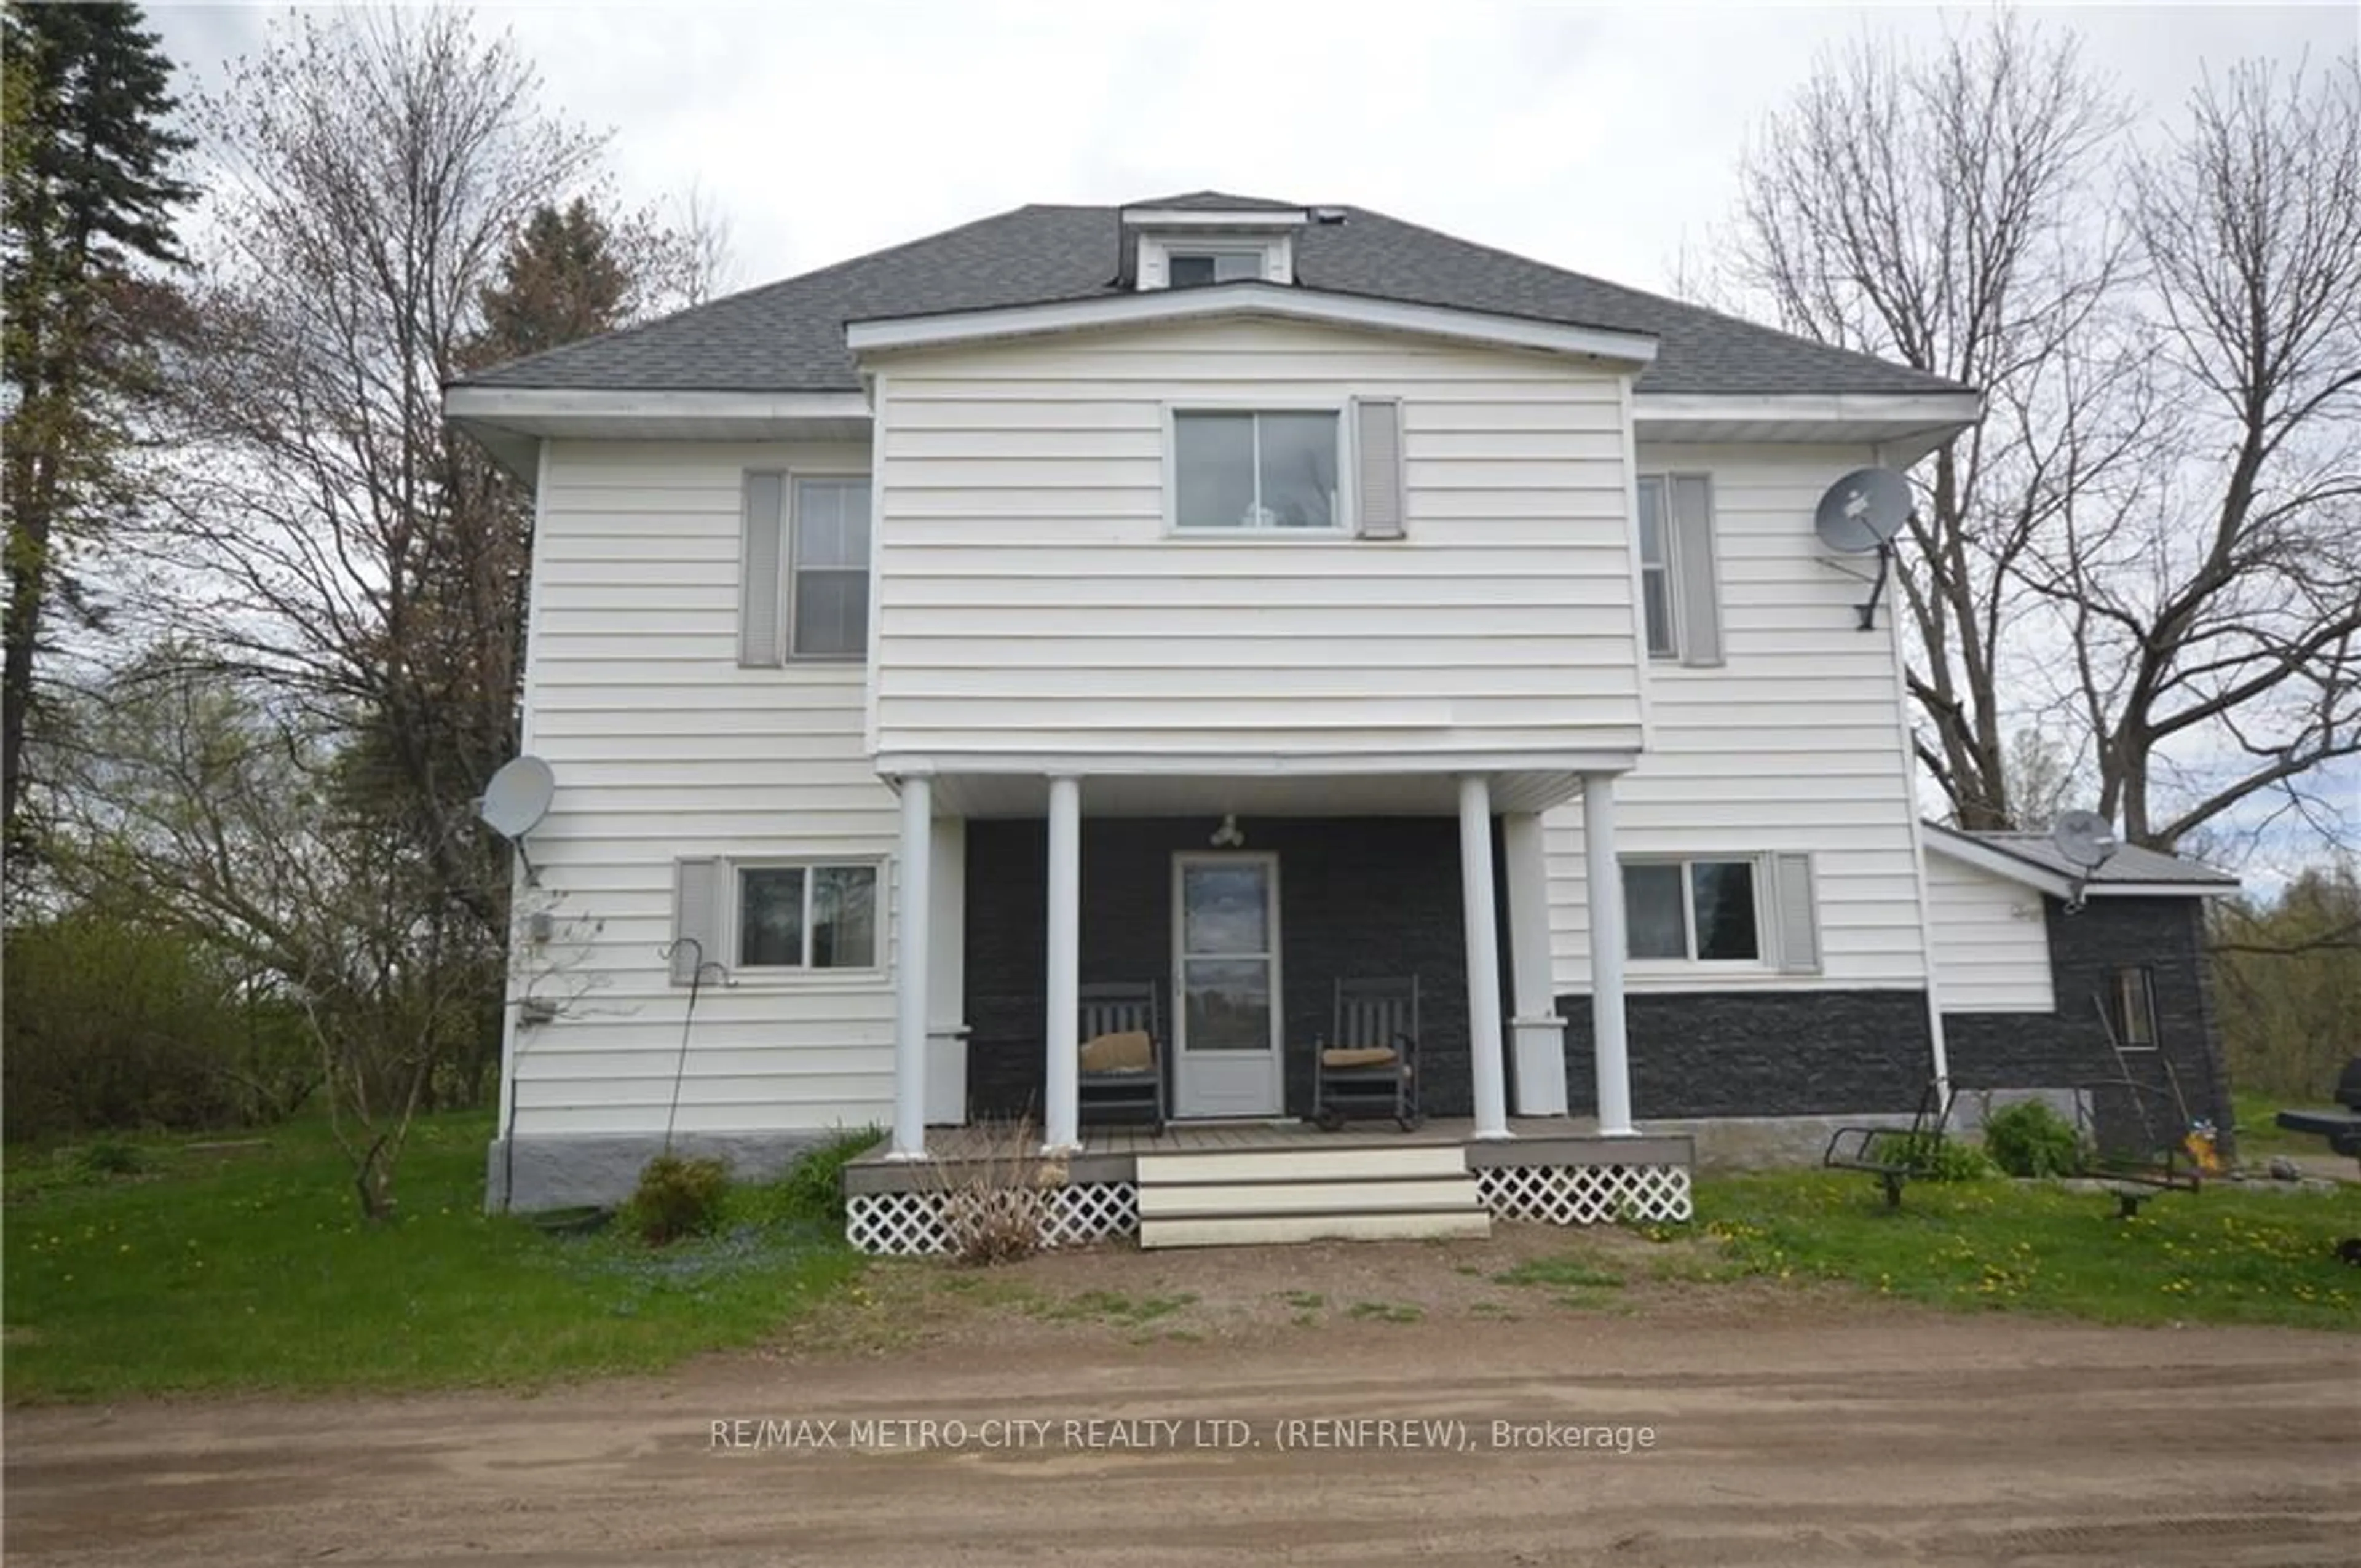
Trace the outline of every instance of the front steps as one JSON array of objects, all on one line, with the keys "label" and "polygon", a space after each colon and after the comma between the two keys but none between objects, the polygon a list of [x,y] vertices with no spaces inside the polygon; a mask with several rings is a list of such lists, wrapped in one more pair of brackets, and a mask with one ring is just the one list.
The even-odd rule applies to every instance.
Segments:
[{"label": "front steps", "polygon": [[1457,1144],[1403,1144],[1254,1151],[1142,1152],[1136,1157],[1140,1247],[1150,1248],[1345,1239],[1367,1240],[1488,1236],[1491,1223]]}]

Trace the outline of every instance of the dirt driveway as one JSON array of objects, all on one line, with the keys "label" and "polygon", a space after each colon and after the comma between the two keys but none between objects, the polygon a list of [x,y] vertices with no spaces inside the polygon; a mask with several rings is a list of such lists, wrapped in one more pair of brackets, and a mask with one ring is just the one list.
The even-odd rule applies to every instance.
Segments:
[{"label": "dirt driveway", "polygon": [[1621,1293],[1495,1284],[1515,1244],[1466,1251],[1364,1246],[1294,1250],[1278,1279],[1268,1254],[1047,1258],[1010,1276],[889,1271],[785,1354],[708,1359],[673,1376],[521,1396],[214,1401],[12,1411],[6,1423],[6,1546],[10,1563],[341,1563],[453,1557],[496,1564],[1356,1564],[1394,1560],[1473,1564],[2346,1564],[2361,1554],[2361,1341],[2263,1329],[2111,1330],[2009,1317],[1969,1318],[1742,1283]]}]

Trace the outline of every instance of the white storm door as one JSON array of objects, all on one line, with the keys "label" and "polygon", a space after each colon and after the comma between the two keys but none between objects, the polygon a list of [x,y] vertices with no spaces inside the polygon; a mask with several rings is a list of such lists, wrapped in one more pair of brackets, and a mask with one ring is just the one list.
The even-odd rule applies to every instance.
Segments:
[{"label": "white storm door", "polygon": [[1278,879],[1276,856],[1249,853],[1176,855],[1174,875],[1175,1114],[1183,1117],[1266,1116],[1279,1113],[1283,1104]]}]

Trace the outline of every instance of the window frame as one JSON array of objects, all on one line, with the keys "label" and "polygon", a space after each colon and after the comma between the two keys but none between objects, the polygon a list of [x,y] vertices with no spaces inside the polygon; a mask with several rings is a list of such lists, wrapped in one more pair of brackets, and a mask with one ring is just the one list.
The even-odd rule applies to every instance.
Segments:
[{"label": "window frame", "polygon": [[[1352,399],[1299,399],[1194,400],[1164,405],[1162,421],[1163,454],[1162,512],[1164,535],[1170,540],[1255,544],[1331,543],[1357,536],[1354,477],[1357,472],[1357,453],[1351,426]],[[1335,435],[1335,475],[1329,524],[1323,527],[1270,528],[1185,525],[1180,521],[1178,429],[1180,420],[1191,415],[1279,415],[1317,413],[1332,416]],[[1256,425],[1254,488],[1258,502],[1261,490],[1259,424]]]},{"label": "window frame", "polygon": [[[850,977],[874,977],[884,971],[890,944],[887,870],[883,857],[747,857],[728,859],[723,943],[731,975],[759,980],[824,980]],[[817,872],[825,870],[865,870],[873,875],[873,951],[869,964],[817,966],[811,962],[814,936],[812,907]],[[802,871],[801,963],[791,965],[749,963],[744,959],[745,875],[748,872]]]},{"label": "window frame", "polygon": [[[878,523],[878,499],[873,467],[768,466],[757,465],[746,468],[741,483],[756,475],[774,475],[781,480],[783,521],[777,579],[772,587],[777,600],[777,645],[774,662],[752,668],[865,664],[873,652],[876,635],[874,609]],[[855,652],[804,653],[796,652],[796,580],[802,532],[801,487],[812,481],[840,483],[861,482],[868,486],[868,549],[862,570],[864,581],[862,594],[869,606],[862,648]],[[818,571],[849,572],[851,568],[821,567]],[[745,570],[741,546],[741,571]]]},{"label": "window frame", "polygon": [[[1258,258],[1257,269],[1253,279],[1230,280],[1285,285],[1293,281],[1293,244],[1290,233],[1246,234],[1213,230],[1202,233],[1142,233],[1138,237],[1134,282],[1136,291],[1154,291],[1174,288],[1170,273],[1170,261],[1175,256],[1247,255]],[[1222,285],[1181,285],[1185,288]]]},{"label": "window frame", "polygon": [[[1725,630],[1719,658],[1706,661],[1694,656],[1682,586],[1685,562],[1675,509],[1675,485],[1679,480],[1695,480],[1705,486],[1708,527],[1719,535],[1719,498],[1713,470],[1684,467],[1636,468],[1633,478],[1633,551],[1640,638],[1648,662],[1686,668],[1719,669],[1729,663]],[[1646,582],[1652,571],[1662,574],[1669,647],[1659,648],[1649,641],[1646,621]],[[1646,563],[1641,516],[1642,488],[1653,485],[1657,498],[1657,520],[1663,556],[1662,565],[1652,569]],[[1717,569],[1713,587],[1718,601],[1721,586]],[[1714,565],[1719,567],[1719,542],[1717,538]]]},{"label": "window frame", "polygon": [[[2115,1034],[2118,1049],[2151,1052],[2160,1049],[2160,1025],[2158,1014],[2154,966],[2144,964],[2113,966],[2107,972],[2107,1008],[2110,1025]],[[2134,1039],[2127,983],[2136,986],[2144,1014],[2146,1039]]]},{"label": "window frame", "polygon": [[[1771,855],[1718,852],[1635,854],[1618,856],[1619,893],[1624,899],[1624,961],[1641,974],[1699,971],[1777,970],[1778,917],[1770,889],[1775,870]],[[1749,871],[1751,901],[1753,906],[1756,955],[1743,959],[1705,959],[1697,956],[1699,946],[1693,866],[1743,864]],[[1632,952],[1627,873],[1632,867],[1678,867],[1681,895],[1685,952],[1681,957],[1638,956]]]},{"label": "window frame", "polygon": [[[1634,553],[1640,589],[1640,630],[1647,659],[1678,663],[1683,656],[1682,607],[1676,562],[1677,534],[1672,513],[1671,472],[1637,473],[1634,484]],[[1663,582],[1666,645],[1660,648],[1650,640],[1646,612],[1648,578],[1653,572]],[[1656,499],[1657,536],[1663,561],[1653,568],[1647,562],[1642,494],[1653,486]]]}]

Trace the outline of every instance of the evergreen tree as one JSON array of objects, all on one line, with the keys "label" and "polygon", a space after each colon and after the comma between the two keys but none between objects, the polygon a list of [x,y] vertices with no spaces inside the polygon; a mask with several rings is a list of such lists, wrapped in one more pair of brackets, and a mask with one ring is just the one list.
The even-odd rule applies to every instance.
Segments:
[{"label": "evergreen tree", "polygon": [[0,238],[7,448],[5,464],[6,607],[0,687],[0,820],[12,845],[18,840],[27,725],[33,707],[44,620],[55,601],[82,604],[66,552],[72,543],[97,536],[125,502],[124,417],[129,406],[153,390],[153,349],[171,313],[154,274],[181,263],[174,231],[176,210],[195,194],[172,170],[192,140],[171,128],[170,66],[136,5],[6,5],[5,9],[5,238]]}]

